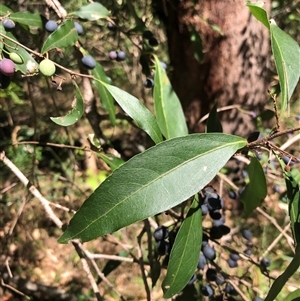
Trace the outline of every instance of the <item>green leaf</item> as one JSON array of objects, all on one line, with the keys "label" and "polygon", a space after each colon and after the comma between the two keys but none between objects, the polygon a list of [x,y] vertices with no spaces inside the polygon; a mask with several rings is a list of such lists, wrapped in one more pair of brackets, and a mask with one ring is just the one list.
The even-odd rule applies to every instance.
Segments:
[{"label": "green leaf", "polygon": [[169,209],[181,203],[196,193],[212,180],[216,174],[236,151],[246,145],[247,141],[240,137],[224,134],[216,133],[212,134],[196,134],[171,139],[158,144],[142,153],[135,156],[113,172],[89,197],[75,215],[59,241],[66,244],[69,240],[77,238],[83,241],[88,241],[105,234],[114,232],[121,228]]},{"label": "green leaf", "polygon": [[64,116],[60,117],[50,117],[51,120],[55,123],[62,126],[67,126],[71,125],[75,123],[82,117],[84,110],[84,104],[82,96],[79,88],[75,82],[74,80],[73,82],[74,87],[75,85],[76,91],[76,97],[74,101],[75,102],[71,111],[67,112],[69,113]]},{"label": "green leaf", "polygon": [[[114,101],[112,96],[104,86],[98,81],[96,80],[92,82],[96,87],[98,91],[100,98],[101,104],[102,102],[103,106],[107,111],[109,115],[111,123],[114,126],[116,122],[115,108]],[[96,66],[91,72],[93,76],[101,81],[109,84],[109,81],[102,66],[98,63],[97,62]]]},{"label": "green leaf", "polygon": [[194,273],[199,259],[202,237],[202,213],[199,207],[199,201],[195,197],[187,215],[180,228],[176,236],[174,244],[172,248],[167,270],[167,274],[162,284],[162,286],[164,293],[164,298],[171,298],[183,289],[189,281]]},{"label": "green leaf", "polygon": [[[22,58],[23,62],[22,64],[15,64],[15,67],[16,71],[19,71],[24,74],[33,74],[38,71],[39,64],[38,66],[38,64],[32,56],[24,49],[13,42],[9,40],[4,38],[5,45],[8,45],[7,50],[16,53]],[[12,33],[8,32],[5,35],[13,40],[17,41],[17,40],[13,35]]]},{"label": "green leaf", "polygon": [[118,168],[126,162],[122,159],[117,157],[112,154],[109,154],[99,153],[98,156],[100,158],[113,170],[117,169]]},{"label": "green leaf", "polygon": [[265,297],[264,301],[271,301],[275,300],[275,299],[282,289],[290,277],[296,272],[300,265],[300,244],[298,244],[296,248],[295,256],[286,269],[273,283],[266,298]]},{"label": "green leaf", "polygon": [[183,136],[188,134],[188,131],[186,123],[184,114],[179,100],[173,89],[167,76],[166,71],[162,68],[161,63],[158,58],[154,54],[155,62],[155,70],[154,97],[155,111],[158,124],[162,133],[166,139]]},{"label": "green leaf", "polygon": [[40,15],[35,13],[31,13],[26,11],[27,12],[20,12],[12,13],[9,18],[16,22],[22,24],[29,26],[35,26],[39,28],[43,28],[43,25],[42,20]]},{"label": "green leaf", "polygon": [[204,55],[203,50],[204,52],[202,40],[200,36],[198,31],[196,30],[194,26],[191,25],[190,30],[190,39],[192,42],[194,46],[194,57],[195,57],[197,61],[202,62]]},{"label": "green leaf", "polygon": [[286,301],[299,301],[300,299],[300,289],[298,289],[292,292],[286,297],[283,299]]},{"label": "green leaf", "polygon": [[206,132],[210,133],[214,132],[218,132],[222,133],[223,131],[222,125],[219,118],[217,110],[217,102],[213,107],[209,114],[207,121],[206,128]]},{"label": "green leaf", "polygon": [[246,186],[242,193],[240,198],[244,205],[244,212],[247,217],[255,208],[259,206],[266,196],[267,194],[267,189],[266,178],[262,167],[260,163],[256,157],[252,157],[250,163],[246,169],[248,173],[249,177],[249,182]]},{"label": "green leaf", "polygon": [[296,181],[293,176],[291,172],[284,172],[287,190],[287,196],[289,203],[289,212],[291,223],[292,230],[294,238],[295,245],[298,245],[300,242],[300,195],[299,182]]},{"label": "green leaf", "polygon": [[286,111],[288,103],[299,80],[300,74],[300,48],[296,41],[283,31],[272,21],[270,25],[272,53],[273,52],[276,67],[279,78],[279,83],[280,83],[282,103],[281,106],[281,115]]},{"label": "green leaf", "polygon": [[0,14],[1,16],[5,15],[9,12],[12,12],[12,10],[6,6],[2,4],[0,4]]},{"label": "green leaf", "polygon": [[264,25],[269,29],[270,29],[270,27],[268,15],[265,9],[264,9],[261,7],[265,4],[262,2],[247,2],[247,6],[248,6],[253,16]]},{"label": "green leaf", "polygon": [[67,20],[62,24],[51,34],[49,36],[44,43],[41,51],[43,54],[48,51],[55,48],[62,48],[75,45],[73,44],[78,40],[78,35],[75,27],[74,26],[74,21],[72,20]]},{"label": "green leaf", "polygon": [[72,13],[69,15],[76,15],[80,17],[81,19],[85,19],[90,21],[94,21],[100,19],[106,19],[109,15],[110,17],[110,13],[102,4],[95,2],[94,2],[87,5],[80,7],[80,9],[79,10]]},{"label": "green leaf", "polygon": [[136,98],[127,92],[122,90],[117,87],[101,82],[125,112],[136,122],[138,126],[148,134],[155,143],[158,143],[162,141],[161,133],[159,127],[155,118],[149,110]]}]

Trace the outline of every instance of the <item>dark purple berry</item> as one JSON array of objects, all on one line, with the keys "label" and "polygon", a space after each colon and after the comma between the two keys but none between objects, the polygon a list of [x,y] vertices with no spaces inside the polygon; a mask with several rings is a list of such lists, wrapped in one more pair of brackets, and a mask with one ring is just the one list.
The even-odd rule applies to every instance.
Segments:
[{"label": "dark purple berry", "polygon": [[154,37],[152,37],[148,39],[148,41],[149,45],[153,47],[157,47],[159,43],[158,42],[156,38]]},{"label": "dark purple berry", "polygon": [[215,281],[216,279],[217,273],[215,269],[209,268],[208,270],[207,268],[206,277],[207,281]]},{"label": "dark purple berry", "polygon": [[248,248],[244,250],[244,254],[248,256],[251,256],[252,252],[252,250]]},{"label": "dark purple berry", "polygon": [[197,266],[198,269],[203,270],[205,267],[207,263],[206,260],[205,256],[201,253],[200,254]]},{"label": "dark purple berry", "polygon": [[157,242],[165,239],[169,236],[169,231],[167,227],[163,226],[158,226],[155,230],[153,236],[154,234],[154,237]]},{"label": "dark purple berry", "polygon": [[0,89],[5,89],[9,86],[11,79],[11,78],[5,75],[0,72]]},{"label": "dark purple berry", "polygon": [[115,51],[110,51],[109,53],[109,57],[112,61],[113,60],[117,59],[117,52]]},{"label": "dark purple berry", "polygon": [[87,56],[82,57],[81,61],[85,68],[86,67],[88,69],[94,69],[96,67],[96,63],[95,59],[91,56],[89,55],[85,55]]},{"label": "dark purple berry", "polygon": [[213,226],[210,230],[210,238],[213,239],[219,239],[223,236],[223,232],[221,228],[216,226]]},{"label": "dark purple berry", "polygon": [[218,227],[222,230],[223,235],[226,235],[230,233],[230,228],[225,225],[222,225]]},{"label": "dark purple berry", "polygon": [[15,65],[13,61],[9,59],[5,58],[0,61],[0,72],[5,75],[8,76],[12,76],[15,72]]},{"label": "dark purple berry", "polygon": [[237,293],[233,286],[229,283],[227,283],[225,288],[225,292],[228,294],[235,295]]},{"label": "dark purple berry", "polygon": [[220,219],[216,220],[215,219],[211,222],[213,222],[213,226],[219,226],[224,225],[225,221],[225,216],[222,216]]},{"label": "dark purple berry", "polygon": [[[220,211],[218,210],[209,210],[209,214],[212,219],[215,220],[220,220],[222,217],[222,215]],[[208,207],[209,209],[209,206]]]},{"label": "dark purple berry", "polygon": [[126,58],[126,53],[123,51],[119,51],[117,54],[117,59],[115,60],[120,61],[124,61]]},{"label": "dark purple berry", "polygon": [[271,264],[271,260],[267,257],[265,257],[261,259],[260,263],[263,268],[268,268]]},{"label": "dark purple berry", "polygon": [[229,189],[228,194],[231,199],[236,199],[237,198],[237,194],[234,190],[230,190]]},{"label": "dark purple berry", "polygon": [[218,285],[222,285],[225,281],[225,279],[223,275],[219,273],[216,275],[216,280],[215,280]]},{"label": "dark purple berry", "polygon": [[147,78],[144,83],[144,87],[148,88],[152,88],[154,86],[154,82],[153,79],[149,78]]},{"label": "dark purple berry", "polygon": [[205,285],[201,287],[201,293],[205,296],[209,297],[213,296],[214,292],[213,288],[212,287],[208,285]]},{"label": "dark purple berry", "polygon": [[154,36],[152,32],[148,30],[147,30],[143,32],[142,36],[143,38],[148,40],[153,37],[154,37]]},{"label": "dark purple berry", "polygon": [[230,258],[235,261],[238,261],[240,258],[239,254],[237,253],[230,253]]},{"label": "dark purple berry", "polygon": [[58,27],[57,23],[55,21],[51,20],[47,21],[45,25],[45,29],[50,33],[54,32]]},{"label": "dark purple berry", "polygon": [[295,118],[297,121],[300,121],[300,115],[296,115]]},{"label": "dark purple berry", "polygon": [[[207,202],[209,210],[217,210],[222,209],[224,204],[223,201],[220,196],[216,194],[214,194],[212,195],[207,197]],[[216,195],[216,197],[214,196]]]},{"label": "dark purple berry", "polygon": [[238,262],[230,258],[227,260],[227,262],[229,267],[232,268],[236,268],[238,266]]},{"label": "dark purple berry", "polygon": [[242,229],[242,235],[246,240],[251,241],[252,239],[252,233],[247,229]]},{"label": "dark purple berry", "polygon": [[79,35],[83,35],[84,33],[83,27],[79,23],[75,21],[74,24],[76,30],[78,34]]},{"label": "dark purple berry", "polygon": [[107,24],[107,28],[111,31],[116,31],[117,28],[113,23],[109,22]]},{"label": "dark purple berry", "polygon": [[197,276],[195,273],[191,278],[187,284],[187,285],[191,285],[197,280]]},{"label": "dark purple berry", "polygon": [[8,31],[9,31],[15,28],[15,24],[14,21],[10,20],[12,19],[6,18],[2,20],[2,24],[4,28]]},{"label": "dark purple berry", "polygon": [[205,257],[209,260],[213,261],[216,257],[216,253],[214,249],[210,246],[208,244],[204,246],[202,251]]},{"label": "dark purple berry", "polygon": [[203,216],[207,215],[208,211],[208,209],[207,204],[202,204],[201,207],[202,214]]},{"label": "dark purple berry", "polygon": [[166,70],[167,68],[167,64],[166,63],[161,61],[160,63],[162,68]]},{"label": "dark purple berry", "polygon": [[162,241],[158,241],[157,248],[158,254],[161,255],[167,255],[169,252],[169,242],[164,240],[160,240]]}]

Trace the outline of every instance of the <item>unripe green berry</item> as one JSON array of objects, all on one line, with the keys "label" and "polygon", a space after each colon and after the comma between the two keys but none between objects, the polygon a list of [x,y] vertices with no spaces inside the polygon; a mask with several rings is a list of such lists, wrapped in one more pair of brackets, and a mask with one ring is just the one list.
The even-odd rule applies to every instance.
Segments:
[{"label": "unripe green berry", "polygon": [[55,65],[54,64],[51,60],[47,59],[44,59],[39,65],[39,69],[41,73],[45,76],[49,77],[53,75],[55,73],[56,69]]},{"label": "unripe green berry", "polygon": [[12,52],[9,54],[9,58],[15,63],[18,64],[22,64],[24,62],[22,58],[18,53]]}]

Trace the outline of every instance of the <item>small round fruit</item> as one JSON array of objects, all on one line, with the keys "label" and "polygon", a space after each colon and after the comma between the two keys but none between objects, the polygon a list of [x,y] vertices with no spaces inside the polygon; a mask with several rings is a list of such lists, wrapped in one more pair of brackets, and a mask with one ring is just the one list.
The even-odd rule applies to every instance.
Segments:
[{"label": "small round fruit", "polygon": [[242,229],[242,235],[246,240],[251,241],[252,239],[252,233],[247,229]]},{"label": "small round fruit", "polygon": [[9,54],[9,58],[15,63],[18,64],[22,64],[24,62],[22,58],[18,53],[12,52]]},{"label": "small round fruit", "polygon": [[0,89],[5,89],[9,86],[11,79],[11,78],[5,75],[0,72]]},{"label": "small round fruit", "polygon": [[55,21],[51,20],[47,21],[45,25],[45,29],[50,33],[54,32],[58,27],[57,23]]},{"label": "small round fruit", "polygon": [[15,24],[14,21],[10,20],[12,19],[6,18],[2,20],[2,24],[4,28],[8,31],[9,31],[15,28]]},{"label": "small round fruit", "polygon": [[39,65],[39,69],[41,73],[45,76],[49,77],[53,75],[55,73],[56,69],[55,65],[54,64],[51,60],[47,59],[44,59]]},{"label": "small round fruit", "polygon": [[89,55],[85,55],[87,56],[82,57],[81,61],[85,68],[86,67],[88,69],[94,69],[96,67],[96,63],[95,59],[91,56]]},{"label": "small round fruit", "polygon": [[203,270],[205,267],[207,263],[206,260],[205,256],[201,253],[200,254],[197,266],[198,269]]},{"label": "small round fruit", "polygon": [[213,296],[214,292],[213,288],[212,287],[208,285],[205,285],[201,287],[201,293],[205,296],[209,297]]},{"label": "small round fruit", "polygon": [[229,267],[232,268],[236,268],[238,266],[238,262],[230,258],[227,260],[227,262]]},{"label": "small round fruit", "polygon": [[169,236],[169,231],[167,227],[163,226],[158,226],[155,230],[153,236],[154,234],[154,237],[157,242],[165,239]]},{"label": "small round fruit", "polygon": [[215,281],[216,279],[217,273],[215,269],[211,268],[209,268],[208,270],[207,268],[206,277],[207,281]]},{"label": "small round fruit", "polygon": [[214,249],[210,246],[208,244],[204,246],[202,251],[203,251],[204,256],[209,260],[213,260],[212,261],[216,258],[216,253]]},{"label": "small round fruit", "polygon": [[249,248],[248,248],[244,250],[244,254],[248,256],[251,256],[252,252],[253,251]]},{"label": "small round fruit", "polygon": [[170,246],[169,242],[165,240],[162,240],[158,242],[157,247],[157,251],[159,255],[167,255],[169,252]]},{"label": "small round fruit", "polygon": [[148,30],[147,30],[143,32],[142,36],[143,38],[148,40],[153,37],[154,37],[154,36],[152,32]]},{"label": "small round fruit", "polygon": [[83,35],[84,33],[84,31],[82,25],[75,21],[74,24],[76,30],[78,34],[79,35]]},{"label": "small round fruit", "polygon": [[119,51],[117,54],[117,61],[124,61],[126,58],[126,53],[123,51]]},{"label": "small round fruit", "polygon": [[144,83],[144,87],[148,88],[152,88],[154,86],[154,82],[153,79],[149,78],[148,77]]},{"label": "small round fruit", "polygon": [[115,51],[110,51],[109,53],[109,57],[112,61],[113,60],[117,59],[117,52]]},{"label": "small round fruit", "polygon": [[8,76],[12,76],[15,72],[15,66],[14,62],[10,59],[5,58],[0,61],[0,72],[5,75]]},{"label": "small round fruit", "polygon": [[267,257],[265,257],[261,259],[260,263],[262,267],[266,268],[270,266],[271,264],[271,260]]},{"label": "small round fruit", "polygon": [[225,281],[225,279],[223,275],[219,273],[216,275],[216,280],[215,281],[218,285],[222,285]]},{"label": "small round fruit", "polygon": [[234,287],[229,283],[227,283],[225,288],[225,292],[228,294],[235,295],[237,293]]},{"label": "small round fruit", "polygon": [[158,42],[156,38],[154,37],[150,38],[148,41],[149,45],[153,47],[157,47],[159,43]]},{"label": "small round fruit", "polygon": [[223,234],[223,232],[220,226],[219,227],[215,226],[213,226],[210,230],[210,238],[213,239],[218,239],[222,238]]},{"label": "small round fruit", "polygon": [[230,253],[230,258],[235,261],[238,261],[240,258],[239,254],[237,253]]},{"label": "small round fruit", "polygon": [[109,22],[107,24],[107,28],[111,31],[116,31],[117,28],[116,27],[113,23]]},{"label": "small round fruit", "polygon": [[195,273],[191,278],[187,284],[187,285],[191,285],[197,280],[197,276]]}]

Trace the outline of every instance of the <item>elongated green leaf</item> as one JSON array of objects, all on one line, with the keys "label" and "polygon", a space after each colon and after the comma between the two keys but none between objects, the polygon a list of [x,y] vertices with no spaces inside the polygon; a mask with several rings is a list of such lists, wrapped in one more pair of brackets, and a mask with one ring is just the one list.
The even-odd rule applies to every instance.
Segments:
[{"label": "elongated green leaf", "polygon": [[298,289],[294,291],[287,296],[284,300],[287,301],[299,301],[300,299],[300,289]]},{"label": "elongated green leaf", "polygon": [[273,52],[276,67],[279,78],[279,83],[280,83],[282,103],[281,106],[281,114],[285,112],[289,101],[299,80],[300,74],[300,48],[296,41],[295,41],[287,34],[283,31],[272,21],[270,25],[272,53]]},{"label": "elongated green leaf", "polygon": [[275,299],[282,289],[283,287],[291,276],[296,272],[300,265],[300,244],[298,244],[296,248],[295,256],[286,269],[274,282],[272,285],[270,290],[267,296],[264,300],[265,301],[271,301],[275,300]]},{"label": "elongated green leaf", "polygon": [[135,156],[113,172],[95,191],[84,203],[72,219],[65,232],[59,240],[62,244],[79,237],[82,241],[87,241],[114,231],[131,224],[169,209],[179,204],[196,193],[212,180],[216,174],[236,151],[246,145],[247,141],[240,137],[224,134],[195,134],[168,140],[158,144],[142,153]]},{"label": "elongated green leaf", "polygon": [[99,153],[98,156],[100,158],[113,170],[117,169],[118,168],[126,162],[122,159],[115,156],[111,154],[109,154]]},{"label": "elongated green leaf", "polygon": [[244,205],[244,212],[247,217],[255,208],[259,206],[266,196],[267,194],[267,187],[266,180],[264,172],[260,163],[256,157],[252,157],[250,163],[246,169],[248,173],[249,177],[249,182],[246,186],[242,193],[240,198]]},{"label": "elongated green leaf", "polygon": [[262,7],[264,3],[262,1],[260,2],[247,2],[247,6],[248,6],[253,16],[264,25],[269,29],[270,29],[270,27],[268,15],[265,9],[262,8]]},{"label": "elongated green leaf", "polygon": [[291,223],[292,230],[294,238],[295,245],[299,245],[300,243],[300,193],[299,182],[296,181],[293,176],[291,172],[288,172],[284,171],[285,178],[287,190],[287,197],[289,201],[289,212]]},{"label": "elongated green leaf", "polygon": [[84,104],[82,96],[79,88],[75,82],[73,80],[73,85],[75,86],[76,90],[76,97],[74,101],[73,108],[65,116],[59,117],[50,117],[51,120],[55,123],[62,126],[67,126],[71,125],[75,123],[82,117],[84,110]]},{"label": "elongated green leaf", "polygon": [[199,33],[195,28],[195,27],[191,25],[189,30],[190,32],[190,40],[192,41],[194,50],[194,57],[195,57],[197,61],[202,62],[202,61],[204,57],[204,52],[203,45],[201,37]]},{"label": "elongated green leaf", "polygon": [[164,291],[164,298],[170,298],[172,297],[183,289],[191,278],[195,271],[199,259],[202,237],[202,213],[199,207],[199,201],[195,197],[186,218],[182,224],[178,232],[171,252],[166,276],[162,284],[162,287]]},{"label": "elongated green leaf", "polygon": [[106,19],[109,15],[110,17],[110,13],[102,4],[95,2],[94,2],[87,5],[80,7],[80,9],[79,10],[72,13],[70,14],[72,15],[76,15],[80,17],[81,19],[85,19],[90,21],[94,21],[100,19]]},{"label": "elongated green leaf", "polygon": [[[19,71],[24,74],[30,74],[34,73],[38,71],[38,64],[35,60],[27,51],[10,40],[4,38],[5,45],[8,45],[7,50],[10,52],[14,52],[16,53],[22,58],[23,62],[22,64],[15,64],[16,71]],[[6,32],[6,36],[12,39],[13,40],[17,41],[13,34],[9,32]]]},{"label": "elongated green leaf", "polygon": [[44,27],[43,26],[42,20],[40,15],[35,13],[25,12],[15,12],[17,13],[12,13],[9,18],[16,22],[29,26],[34,26],[40,28]]},{"label": "elongated green leaf", "polygon": [[184,114],[179,100],[171,85],[166,73],[160,62],[158,58],[154,54],[155,62],[155,70],[154,97],[155,111],[158,124],[162,133],[166,139],[183,136],[188,134],[188,131],[186,123]]},{"label": "elongated green leaf", "polygon": [[73,46],[77,39],[78,39],[78,35],[75,27],[74,26],[74,21],[70,20],[67,20],[62,24],[51,34],[49,36],[43,44],[41,52],[44,53],[52,49],[57,48],[65,48],[63,47]]},{"label": "elongated green leaf", "polygon": [[[111,123],[114,127],[116,121],[115,108],[114,101],[112,96],[104,86],[99,81],[95,80],[93,83],[96,87],[98,91],[100,98],[100,100],[103,105],[103,106],[107,111],[109,115]],[[96,66],[91,72],[93,76],[103,82],[108,83],[109,83],[108,77],[107,77],[103,68],[98,62]]]},{"label": "elongated green leaf", "polygon": [[218,115],[217,108],[217,103],[216,103],[211,110],[208,117],[206,127],[206,132],[210,133],[215,132],[223,132],[222,124],[221,123]]},{"label": "elongated green leaf", "polygon": [[137,124],[137,125],[147,133],[156,144],[162,141],[162,136],[159,127],[155,118],[149,110],[136,98],[130,94],[114,86],[101,82],[121,107]]}]

